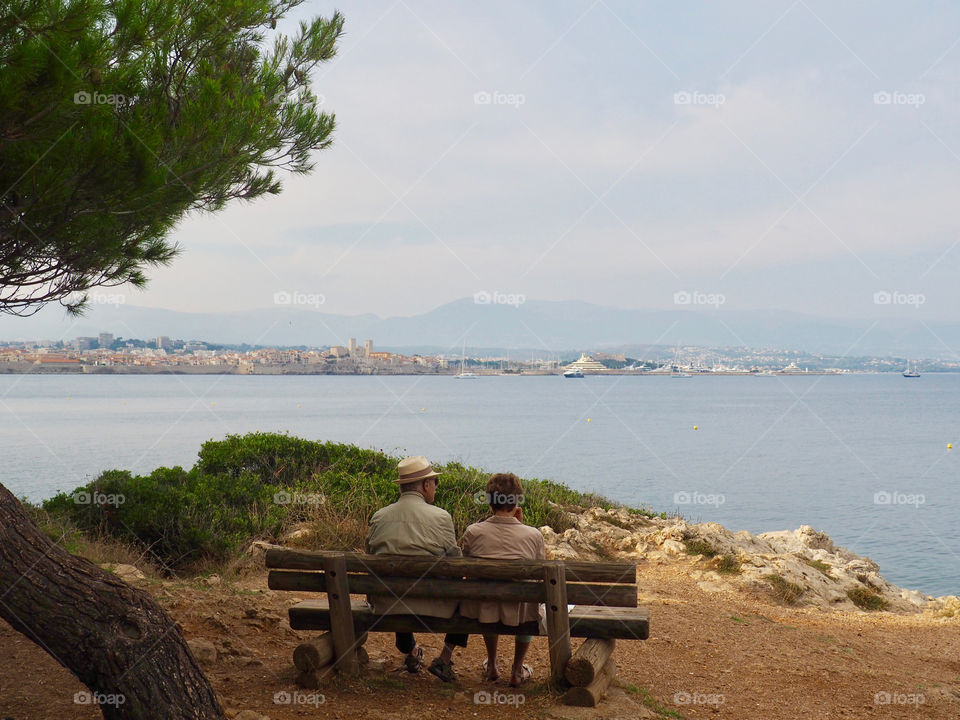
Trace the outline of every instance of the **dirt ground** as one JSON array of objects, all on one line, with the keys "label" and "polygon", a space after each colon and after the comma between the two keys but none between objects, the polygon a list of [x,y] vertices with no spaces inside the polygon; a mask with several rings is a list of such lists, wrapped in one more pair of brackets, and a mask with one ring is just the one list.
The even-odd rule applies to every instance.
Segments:
[{"label": "dirt ground", "polygon": [[[532,682],[515,691],[502,680],[493,685],[481,679],[480,664],[485,655],[480,637],[454,658],[460,681],[454,686],[441,683],[424,671],[415,676],[401,671],[391,634],[371,634],[367,646],[372,663],[361,678],[348,680],[331,675],[318,691],[302,691],[295,686],[291,652],[299,642],[317,633],[294,632],[286,622],[286,608],[307,594],[266,591],[266,573],[258,572],[218,584],[148,581],[143,583],[181,624],[188,639],[210,639],[220,652],[205,668],[229,715],[248,709],[275,720],[302,718],[371,718],[391,720],[425,717],[614,718],[659,717],[752,720],[812,720],[842,718],[960,718],[960,622],[886,613],[842,613],[780,607],[766,598],[705,592],[675,568],[640,564],[640,602],[651,609],[651,638],[646,641],[619,641],[615,651],[620,687],[600,709],[587,711],[557,705],[543,681],[549,670],[545,639],[535,638],[529,659],[537,674]],[[96,706],[78,703],[86,689],[42,650],[0,622],[0,720],[69,720],[101,717]],[[420,635],[428,662],[440,649],[439,635]],[[502,638],[502,668],[512,655],[512,639]]]}]

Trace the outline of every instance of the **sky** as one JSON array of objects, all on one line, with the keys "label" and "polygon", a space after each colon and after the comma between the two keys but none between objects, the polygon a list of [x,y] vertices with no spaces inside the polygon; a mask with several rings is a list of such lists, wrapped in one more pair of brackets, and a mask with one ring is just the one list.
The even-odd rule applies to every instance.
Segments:
[{"label": "sky", "polygon": [[482,291],[545,300],[581,300],[614,307],[667,309],[702,302],[716,310],[777,309],[830,317],[955,319],[960,302],[960,202],[960,6],[955,3],[795,2],[654,3],[605,0],[496,2],[346,1],[335,5],[309,1],[279,26],[290,31],[295,20],[342,10],[347,22],[337,57],[313,73],[314,90],[338,121],[332,148],[318,153],[312,175],[285,178],[283,195],[186,219],[172,236],[183,252],[170,267],[154,271],[147,291],[125,291],[128,304],[206,312],[272,307],[279,292],[334,314],[413,315]]}]

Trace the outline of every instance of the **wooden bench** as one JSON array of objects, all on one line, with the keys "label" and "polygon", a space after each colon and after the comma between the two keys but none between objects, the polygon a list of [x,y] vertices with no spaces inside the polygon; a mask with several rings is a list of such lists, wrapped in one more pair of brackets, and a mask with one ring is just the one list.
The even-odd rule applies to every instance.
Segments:
[{"label": "wooden bench", "polygon": [[[344,552],[316,552],[274,548],[266,551],[266,565],[270,570],[268,584],[272,590],[325,592],[328,598],[302,601],[289,609],[290,627],[296,630],[331,630],[333,663],[340,672],[358,673],[357,649],[368,632],[462,633],[548,636],[552,683],[564,688],[568,662],[571,658],[570,637],[594,638],[573,676],[609,682],[610,659],[614,639],[647,639],[649,635],[649,610],[637,607],[636,567],[633,563],[520,560],[494,560],[374,555]],[[364,601],[351,601],[350,594],[369,594],[400,598],[434,598],[536,602],[546,604],[546,633],[536,621],[515,626],[481,622],[456,615],[449,619],[414,615],[379,615]],[[600,665],[584,675],[583,663]]]}]

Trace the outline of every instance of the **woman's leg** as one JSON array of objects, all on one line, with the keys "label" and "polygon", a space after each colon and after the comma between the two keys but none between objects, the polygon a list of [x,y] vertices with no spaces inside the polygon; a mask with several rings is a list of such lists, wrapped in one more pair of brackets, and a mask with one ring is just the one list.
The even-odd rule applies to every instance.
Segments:
[{"label": "woman's leg", "polygon": [[486,679],[492,681],[499,679],[499,674],[497,670],[497,652],[499,635],[489,635],[485,634],[483,636],[487,651],[487,660]]},{"label": "woman's leg", "polygon": [[516,687],[520,685],[526,678],[524,676],[523,663],[532,639],[530,636],[516,636],[514,659],[512,667],[510,685]]}]

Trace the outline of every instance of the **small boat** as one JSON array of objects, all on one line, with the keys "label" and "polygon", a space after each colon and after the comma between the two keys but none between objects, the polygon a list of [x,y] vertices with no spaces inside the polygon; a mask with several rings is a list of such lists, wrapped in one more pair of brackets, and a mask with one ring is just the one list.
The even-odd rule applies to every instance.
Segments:
[{"label": "small boat", "polygon": [[462,354],[460,368],[460,372],[453,377],[456,379],[474,379],[479,376],[473,372],[465,371],[465,345]]},{"label": "small boat", "polygon": [[921,376],[915,365],[911,370],[909,364],[902,374],[906,378],[917,378]]},{"label": "small boat", "polygon": [[582,371],[578,367],[574,367],[566,370],[563,374],[563,378],[583,378],[585,377]]}]

